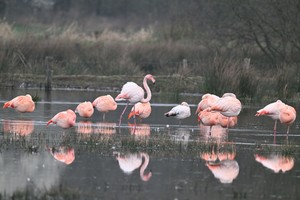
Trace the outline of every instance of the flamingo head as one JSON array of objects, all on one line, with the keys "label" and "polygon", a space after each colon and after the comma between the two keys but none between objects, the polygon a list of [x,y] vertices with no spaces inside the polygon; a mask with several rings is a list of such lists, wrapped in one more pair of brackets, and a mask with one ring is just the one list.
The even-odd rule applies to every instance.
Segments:
[{"label": "flamingo head", "polygon": [[145,76],[145,79],[150,80],[154,83],[152,84],[155,84],[155,78],[152,76],[154,75],[148,74]]}]

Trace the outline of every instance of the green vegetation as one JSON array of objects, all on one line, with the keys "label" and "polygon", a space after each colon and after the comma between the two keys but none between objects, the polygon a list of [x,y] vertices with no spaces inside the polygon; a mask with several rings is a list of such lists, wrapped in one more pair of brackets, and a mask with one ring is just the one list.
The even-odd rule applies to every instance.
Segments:
[{"label": "green vegetation", "polygon": [[[104,85],[100,87],[121,87],[114,84],[123,77],[122,82],[128,81],[130,77],[141,77],[148,72],[160,77],[171,77],[175,84],[159,83],[156,89],[161,92],[185,92],[204,93],[208,92],[220,95],[226,92],[233,92],[246,101],[261,101],[281,99],[287,101],[292,101],[298,98],[300,69],[299,65],[300,41],[298,13],[299,13],[299,2],[295,1],[239,1],[226,0],[221,2],[197,1],[159,1],[131,0],[127,1],[119,0],[112,2],[101,0],[94,2],[68,1],[64,0],[55,2],[44,0],[17,4],[13,2],[1,2],[0,7],[0,13],[5,19],[0,24],[0,80],[1,84],[13,85],[17,82],[33,83],[37,82],[43,87],[46,68],[53,69],[53,79],[70,80],[70,84],[60,85],[64,87],[76,85],[83,85],[87,87],[92,84],[89,77],[95,81],[100,79],[112,84]],[[250,59],[245,66],[245,57]],[[60,84],[54,80],[54,87]],[[20,75],[27,78],[19,80]],[[84,84],[87,79],[91,84]],[[23,12],[16,12],[22,8]],[[198,77],[202,81],[195,81]],[[114,80],[110,82],[112,76]]]}]

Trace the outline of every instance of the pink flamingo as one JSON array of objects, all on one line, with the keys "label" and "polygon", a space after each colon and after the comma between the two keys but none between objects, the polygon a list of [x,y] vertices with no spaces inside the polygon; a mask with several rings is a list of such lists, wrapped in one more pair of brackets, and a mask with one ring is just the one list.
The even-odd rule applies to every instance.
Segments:
[{"label": "pink flamingo", "polygon": [[22,95],[18,96],[14,98],[10,101],[6,102],[3,107],[4,108],[5,108],[9,107],[14,109],[19,112],[23,113],[28,112],[33,112],[35,108],[35,104],[33,100],[32,99],[31,95],[28,94],[24,96]]},{"label": "pink flamingo", "polygon": [[99,112],[103,112],[103,122],[105,119],[105,114],[110,111],[113,111],[117,109],[117,104],[111,95],[103,95],[105,96],[100,96],[95,99],[92,104]]},{"label": "pink flamingo", "polygon": [[207,111],[217,111],[228,118],[227,128],[229,128],[230,121],[230,117],[234,117],[239,115],[240,112],[242,107],[241,102],[237,99],[235,94],[231,93],[225,93],[214,105],[205,109]]},{"label": "pink flamingo", "polygon": [[[209,132],[211,133],[212,126],[219,125],[224,128],[229,127],[229,128],[234,127],[237,123],[237,117],[235,116],[228,119],[225,116],[218,112],[210,112],[206,110],[204,110],[198,113],[198,122],[200,122],[204,125],[206,126],[210,126],[210,130]],[[228,121],[229,119],[229,123]]]},{"label": "pink flamingo", "polygon": [[[127,174],[131,174],[134,170],[140,167],[140,177],[143,181],[147,181],[151,178],[152,174],[152,172],[151,171],[146,174],[145,171],[149,163],[149,155],[146,153],[133,153],[127,154],[124,156],[120,156],[120,153],[117,153],[117,158],[120,167],[123,172]],[[144,162],[142,162],[142,160],[144,157]]]},{"label": "pink flamingo", "polygon": [[70,109],[68,109],[68,110],[57,113],[52,119],[47,122],[47,126],[52,123],[55,124],[56,124],[60,127],[66,129],[64,128],[69,128],[75,125],[76,118],[76,114]]},{"label": "pink flamingo", "polygon": [[199,103],[195,114],[197,114],[206,109],[209,107],[213,106],[220,98],[221,97],[215,96],[217,95],[207,93],[202,96],[202,100]]},{"label": "pink flamingo", "polygon": [[139,102],[135,104],[128,116],[128,120],[129,119],[133,116],[136,116],[140,118],[144,118],[142,119],[149,117],[151,113],[151,106],[150,102],[144,102],[146,103]]},{"label": "pink flamingo", "polygon": [[75,113],[78,113],[81,117],[88,118],[92,116],[94,112],[94,109],[92,103],[90,101],[87,101],[80,103],[75,110]]},{"label": "pink flamingo", "polygon": [[274,134],[276,134],[277,119],[278,120],[280,120],[280,122],[287,125],[288,126],[287,131],[287,135],[289,132],[289,130],[291,123],[292,125],[296,118],[296,111],[293,107],[283,103],[281,100],[277,100],[276,102],[268,104],[268,105],[261,109],[257,111],[256,115],[254,116],[260,116],[265,115],[271,117],[274,121],[275,119],[274,130]]},{"label": "pink flamingo", "polygon": [[150,101],[152,96],[151,91],[147,83],[147,80],[151,80],[154,84],[155,82],[155,81],[154,77],[150,74],[149,74],[145,76],[143,80],[143,85],[146,91],[148,97],[144,98],[144,89],[133,82],[127,82],[127,83],[123,85],[121,92],[115,99],[117,101],[121,101],[125,100],[128,102],[127,103],[123,111],[120,116],[119,122],[119,126],[120,126],[122,117],[129,103],[135,103],[140,102],[145,103]]}]

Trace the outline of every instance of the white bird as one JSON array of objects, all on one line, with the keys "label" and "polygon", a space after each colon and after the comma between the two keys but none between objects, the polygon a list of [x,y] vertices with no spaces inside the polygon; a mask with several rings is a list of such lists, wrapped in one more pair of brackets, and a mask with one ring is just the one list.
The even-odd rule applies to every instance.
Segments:
[{"label": "white bird", "polygon": [[168,112],[164,114],[167,117],[173,116],[177,119],[182,120],[180,119],[184,119],[190,116],[191,115],[191,111],[189,106],[188,103],[184,102],[181,103],[181,104],[174,107]]}]

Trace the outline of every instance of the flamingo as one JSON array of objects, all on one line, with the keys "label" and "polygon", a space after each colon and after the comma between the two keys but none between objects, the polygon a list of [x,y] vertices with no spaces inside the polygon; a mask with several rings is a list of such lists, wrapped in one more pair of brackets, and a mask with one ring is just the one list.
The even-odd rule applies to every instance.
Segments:
[{"label": "flamingo", "polygon": [[74,148],[71,148],[67,146],[60,146],[58,149],[53,147],[52,148],[48,147],[47,148],[47,149],[54,158],[58,161],[65,163],[67,165],[71,164],[75,159],[75,155]]},{"label": "flamingo", "polygon": [[138,116],[140,118],[146,118],[150,116],[151,112],[151,106],[150,102],[144,102],[146,103],[139,102],[135,104],[128,116],[128,120],[129,119],[133,116]]},{"label": "flamingo", "polygon": [[113,111],[117,109],[117,104],[111,95],[102,95],[104,96],[100,96],[95,99],[92,104],[99,112],[103,112],[103,122],[105,119],[105,114],[109,112],[109,111]]},{"label": "flamingo", "polygon": [[184,119],[190,116],[191,115],[191,111],[189,106],[187,102],[182,102],[181,104],[174,107],[168,112],[164,114],[167,117],[173,116],[177,119],[182,120],[180,119]]},{"label": "flamingo", "polygon": [[276,134],[276,132],[277,120],[280,120],[280,122],[287,125],[288,126],[287,131],[287,135],[289,132],[290,125],[292,125],[296,118],[296,111],[293,107],[288,105],[284,103],[280,100],[276,100],[278,101],[269,104],[263,108],[257,111],[256,115],[254,116],[260,116],[265,115],[271,117],[274,121],[275,119],[274,130],[274,134]]},{"label": "flamingo", "polygon": [[241,102],[237,99],[235,94],[231,93],[225,93],[214,105],[205,109],[205,110],[210,112],[213,111],[217,111],[221,113],[222,115],[226,116],[228,120],[227,124],[227,128],[229,128],[230,122],[230,117],[234,117],[238,116],[242,108]]},{"label": "flamingo", "polygon": [[209,107],[213,106],[220,98],[220,97],[213,94],[207,93],[202,96],[202,100],[199,103],[197,107],[196,113],[194,114],[198,114],[202,111]]},{"label": "flamingo", "polygon": [[92,103],[90,101],[87,101],[80,103],[75,110],[75,113],[78,113],[81,117],[88,118],[92,116],[94,112],[94,109]]},{"label": "flamingo", "polygon": [[210,130],[209,133],[211,133],[212,126],[219,125],[224,128],[229,127],[234,127],[237,123],[237,117],[235,116],[228,119],[225,116],[218,112],[210,112],[206,110],[205,110],[198,112],[198,122],[200,122],[204,125],[206,126],[210,126]]},{"label": "flamingo", "polygon": [[14,109],[19,112],[24,113],[29,112],[33,112],[35,108],[35,104],[30,94],[25,94],[27,95],[21,95],[14,98],[10,101],[6,102],[3,107],[4,108],[5,108],[9,107]]},{"label": "flamingo", "polygon": [[68,110],[57,113],[52,119],[47,122],[47,126],[52,123],[55,124],[56,124],[60,127],[66,129],[64,128],[69,128],[75,125],[76,118],[76,114],[70,109],[68,109]]},{"label": "flamingo", "polygon": [[[147,181],[151,178],[152,174],[152,172],[151,171],[146,174],[145,171],[149,163],[149,155],[146,153],[135,153],[127,154],[124,156],[120,156],[120,153],[117,153],[117,157],[116,158],[122,171],[127,174],[131,174],[134,170],[140,167],[140,177],[143,181]],[[144,162],[142,162],[142,160],[144,157]]]},{"label": "flamingo", "polygon": [[144,89],[133,82],[127,82],[127,83],[123,85],[121,92],[115,99],[117,101],[121,101],[126,100],[127,102],[126,106],[125,107],[120,116],[119,122],[119,126],[120,126],[122,117],[129,103],[135,103],[140,102],[145,103],[150,101],[152,96],[151,91],[147,83],[147,80],[151,80],[154,84],[155,83],[155,79],[154,78],[151,74],[147,74],[144,78],[143,81],[143,85],[146,91],[148,97],[144,98]]}]

